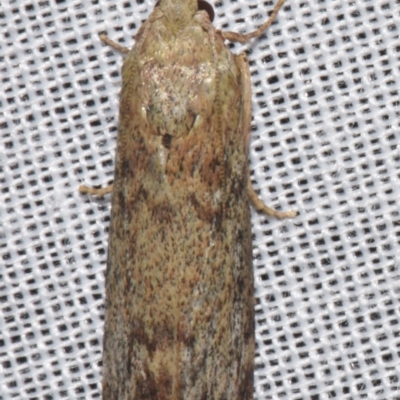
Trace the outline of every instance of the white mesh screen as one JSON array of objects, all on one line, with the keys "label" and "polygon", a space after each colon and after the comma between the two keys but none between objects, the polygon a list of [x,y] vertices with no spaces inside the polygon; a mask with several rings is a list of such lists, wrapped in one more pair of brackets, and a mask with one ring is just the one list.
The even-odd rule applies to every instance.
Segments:
[{"label": "white mesh screen", "polygon": [[[399,151],[400,85],[399,0],[288,0],[274,24],[263,37],[247,46],[233,45],[233,52],[249,49],[253,87],[253,125],[250,157],[255,187],[267,204],[284,209],[297,209],[301,214],[293,220],[278,221],[253,212],[257,315],[256,399],[312,400],[329,399],[400,399],[400,343],[399,236],[400,156]],[[0,2],[1,47],[0,60],[1,191],[0,212],[0,399],[99,399],[101,394],[101,372],[104,284],[110,200],[80,195],[77,189],[80,184],[104,186],[112,180],[122,56],[101,43],[97,34],[105,30],[112,39],[130,47],[138,27],[153,8],[154,1],[62,0],[8,0]],[[263,21],[276,0],[222,0],[214,4],[217,28],[249,32]]]}]

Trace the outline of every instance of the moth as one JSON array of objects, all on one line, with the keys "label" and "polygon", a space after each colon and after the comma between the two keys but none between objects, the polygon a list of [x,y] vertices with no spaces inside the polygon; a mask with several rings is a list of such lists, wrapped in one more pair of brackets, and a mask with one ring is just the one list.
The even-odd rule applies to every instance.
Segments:
[{"label": "moth", "polygon": [[254,353],[254,300],[250,214],[249,203],[253,203],[256,209],[279,218],[294,217],[296,212],[278,212],[264,205],[250,185],[247,156],[251,117],[251,87],[248,63],[245,54],[233,55],[225,45],[226,40],[244,42],[259,35],[272,23],[284,1],[279,0],[268,20],[254,32],[245,35],[217,30],[212,24],[212,7],[204,1],[190,0],[160,0],[147,20],[138,31],[133,49],[129,51],[102,35],[102,40],[127,55],[123,64],[114,185],[103,189],[80,188],[81,192],[102,195],[112,191],[112,208],[106,277],[106,307],[103,364],[103,400],[251,400],[253,395]]}]

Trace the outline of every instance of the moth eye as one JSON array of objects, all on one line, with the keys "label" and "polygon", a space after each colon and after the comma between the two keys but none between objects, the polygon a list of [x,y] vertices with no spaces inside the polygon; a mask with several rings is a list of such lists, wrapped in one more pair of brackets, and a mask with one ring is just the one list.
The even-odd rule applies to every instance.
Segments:
[{"label": "moth eye", "polygon": [[[213,22],[215,14],[212,5],[207,2],[204,0],[198,0],[198,10],[202,10],[206,11],[209,17],[211,23],[212,22]],[[162,0],[158,0],[155,4],[155,8],[159,6],[161,1]]]},{"label": "moth eye", "polygon": [[198,10],[202,10],[206,11],[208,15],[211,22],[213,22],[214,18],[214,11],[212,6],[207,2],[203,0],[199,0],[198,3]]},{"label": "moth eye", "polygon": [[170,149],[171,147],[172,136],[168,134],[166,134],[162,136],[162,143],[165,148]]}]

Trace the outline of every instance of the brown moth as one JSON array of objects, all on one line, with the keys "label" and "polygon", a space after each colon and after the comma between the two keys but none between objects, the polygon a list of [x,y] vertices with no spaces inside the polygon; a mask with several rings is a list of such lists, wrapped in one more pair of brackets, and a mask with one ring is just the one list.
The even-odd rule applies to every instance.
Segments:
[{"label": "brown moth", "polygon": [[233,55],[224,44],[225,40],[245,42],[259,35],[271,24],[284,0],[279,0],[270,17],[258,30],[246,35],[219,31],[213,27],[209,13],[211,8],[206,2],[195,0],[160,0],[137,34],[135,46],[129,51],[102,35],[103,41],[127,54],[123,66],[114,186],[99,190],[81,187],[81,192],[103,195],[112,190],[112,209],[106,278],[106,309],[103,366],[103,400],[249,400],[253,398],[254,353],[254,307],[251,232],[249,202],[253,202],[256,208],[279,218],[294,217],[294,212],[281,213],[267,207],[257,197],[249,182],[247,153],[251,118],[251,93],[250,76],[246,55]]}]

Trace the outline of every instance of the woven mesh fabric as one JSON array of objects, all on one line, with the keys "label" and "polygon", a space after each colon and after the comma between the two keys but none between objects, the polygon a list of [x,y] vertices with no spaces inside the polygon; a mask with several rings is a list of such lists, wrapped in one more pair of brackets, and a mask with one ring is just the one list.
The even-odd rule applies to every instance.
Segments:
[{"label": "woven mesh fabric", "polygon": [[[400,335],[399,236],[400,157],[399,150],[400,87],[399,0],[289,0],[265,35],[246,46],[232,45],[233,52],[247,50],[251,65],[253,92],[253,115],[250,157],[253,184],[266,204],[283,209],[297,209],[301,214],[293,220],[279,221],[253,212],[257,352],[255,378],[255,400],[343,399],[400,399]],[[114,40],[131,47],[134,35],[153,7],[155,1],[61,0],[7,0],[0,2],[0,74],[1,80],[0,103],[0,400],[21,399],[98,399],[101,395],[101,364],[104,306],[104,283],[110,200],[80,195],[77,189],[80,184],[104,186],[112,180],[122,56],[100,42],[97,33],[104,31]],[[246,0],[222,0],[214,4],[216,27],[248,33],[261,23],[272,8],[274,1]]]}]

